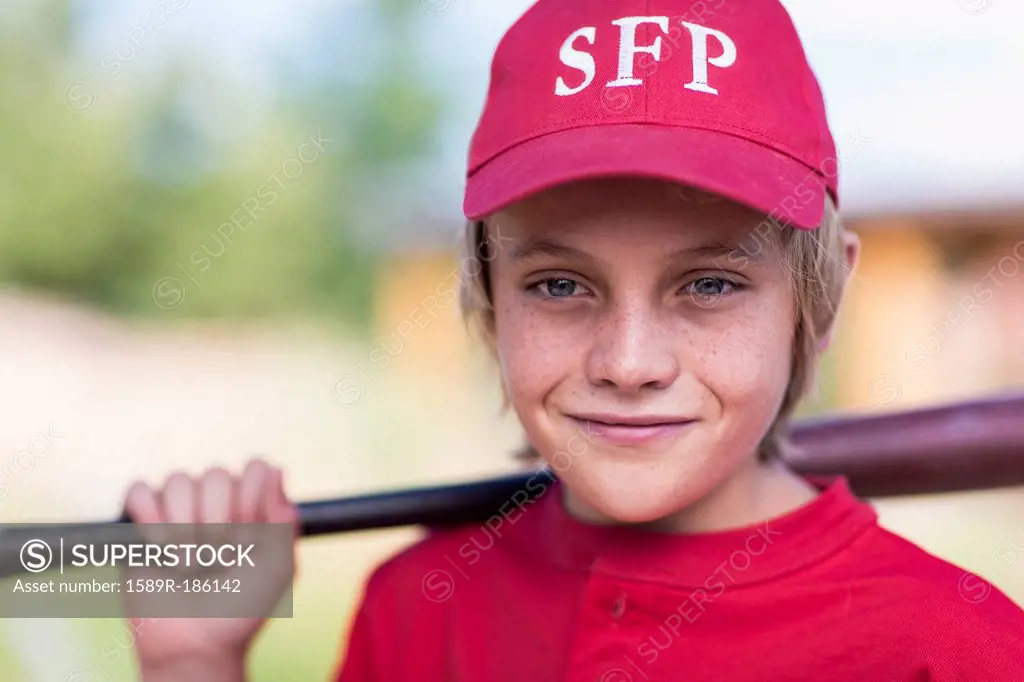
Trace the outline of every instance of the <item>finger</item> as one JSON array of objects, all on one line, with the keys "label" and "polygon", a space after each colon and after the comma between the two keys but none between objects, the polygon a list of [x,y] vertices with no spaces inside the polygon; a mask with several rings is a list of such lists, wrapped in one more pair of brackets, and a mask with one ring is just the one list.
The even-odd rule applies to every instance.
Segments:
[{"label": "finger", "polygon": [[267,523],[285,523],[297,528],[299,521],[298,508],[290,502],[285,491],[283,470],[277,468],[273,468],[267,493],[265,497],[262,515]]},{"label": "finger", "polygon": [[158,494],[152,487],[145,483],[137,481],[132,484],[126,496],[124,512],[132,522],[139,524],[165,523],[166,519],[162,511]]},{"label": "finger", "polygon": [[220,543],[229,539],[231,518],[233,509],[236,483],[228,471],[220,467],[216,467],[207,471],[198,483],[198,490],[199,538],[202,543]]},{"label": "finger", "polygon": [[161,502],[168,523],[194,523],[196,516],[196,499],[194,482],[185,473],[175,472],[167,480],[161,494]]},{"label": "finger", "polygon": [[212,468],[204,474],[199,485],[199,522],[206,524],[225,524],[231,521],[233,489],[234,483],[230,474],[224,468]]},{"label": "finger", "polygon": [[261,500],[265,494],[266,482],[270,472],[270,468],[263,460],[254,459],[247,464],[241,478],[236,499],[235,520],[241,523],[256,523],[260,512]]},{"label": "finger", "polygon": [[147,543],[154,544],[164,544],[167,540],[167,520],[162,505],[160,492],[149,485],[142,482],[136,482],[130,488],[126,496],[125,513],[132,522],[134,531]]},{"label": "finger", "polygon": [[192,524],[196,524],[197,510],[197,498],[195,482],[188,476],[181,472],[175,472],[167,480],[161,493],[161,501],[168,524],[176,524],[167,528],[167,541],[177,544],[189,544],[195,542],[197,534]]},{"label": "finger", "polygon": [[275,467],[271,472],[267,493],[264,499],[262,514],[264,521],[271,524],[279,524],[288,528],[288,538],[278,536],[276,528],[273,536],[287,542],[287,550],[276,553],[276,562],[281,562],[282,568],[287,569],[294,581],[296,575],[297,565],[295,541],[299,534],[300,521],[297,507],[288,500],[284,487],[284,475],[281,469]]}]

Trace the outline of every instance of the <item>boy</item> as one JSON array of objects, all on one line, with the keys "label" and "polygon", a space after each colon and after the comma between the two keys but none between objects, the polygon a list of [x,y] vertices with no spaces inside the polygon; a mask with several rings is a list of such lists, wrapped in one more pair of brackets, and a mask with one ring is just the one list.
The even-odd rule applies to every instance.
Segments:
[{"label": "boy", "polygon": [[[495,354],[507,398],[524,427],[531,449],[557,476],[537,474],[537,500],[514,499],[502,528],[467,527],[436,533],[378,567],[368,582],[339,673],[339,681],[624,681],[1024,680],[1024,613],[995,589],[983,600],[961,598],[964,572],[880,528],[871,507],[853,497],[844,480],[804,480],[777,459],[787,421],[808,385],[817,356],[826,348],[846,282],[858,258],[858,241],[838,221],[837,163],[822,96],[790,18],[776,0],[728,0],[690,5],[669,0],[540,0],[508,32],[494,55],[488,99],[470,149],[466,198],[465,271],[477,273],[462,283],[463,311]],[[196,482],[178,474],[159,493],[139,484],[130,491],[127,506],[136,521],[295,521],[277,471],[254,461],[237,482],[218,470]],[[243,680],[245,652],[260,621],[151,622],[136,640],[145,680]]]}]

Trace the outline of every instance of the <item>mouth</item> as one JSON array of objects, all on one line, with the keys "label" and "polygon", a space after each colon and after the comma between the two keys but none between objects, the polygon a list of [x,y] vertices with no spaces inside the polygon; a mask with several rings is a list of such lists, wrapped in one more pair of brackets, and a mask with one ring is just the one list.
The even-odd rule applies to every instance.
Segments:
[{"label": "mouth", "polygon": [[603,414],[572,414],[567,416],[589,435],[612,444],[622,446],[632,446],[647,445],[659,440],[678,436],[682,430],[692,424],[696,423],[697,419],[668,415],[625,415]]}]

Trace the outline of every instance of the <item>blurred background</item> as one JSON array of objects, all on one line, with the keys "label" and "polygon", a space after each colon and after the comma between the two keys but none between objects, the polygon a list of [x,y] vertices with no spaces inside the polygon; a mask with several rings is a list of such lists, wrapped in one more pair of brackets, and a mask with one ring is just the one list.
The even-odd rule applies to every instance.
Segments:
[{"label": "blurred background", "polygon": [[[237,469],[250,456],[263,455],[286,467],[289,490],[297,500],[459,480],[511,471],[520,431],[500,409],[497,381],[483,354],[465,337],[452,291],[461,275],[457,253],[466,148],[486,90],[490,55],[502,33],[529,4],[526,0],[294,0],[287,2],[208,0],[6,0],[0,7],[0,321],[0,517],[4,522],[82,520],[116,516],[128,482],[221,465]],[[790,1],[788,5],[825,91],[840,158],[843,212],[864,241],[864,257],[816,392],[802,415],[900,410],[1024,389],[1024,136],[1021,131],[1024,5],[1003,0]],[[254,680],[330,679],[366,575],[377,562],[418,536],[413,529],[304,541],[293,619],[271,622],[253,654]],[[878,501],[883,523],[939,555],[981,574],[1024,605],[1024,497],[1011,490]],[[130,631],[117,620],[1,620],[0,669],[4,680],[135,680]]]}]

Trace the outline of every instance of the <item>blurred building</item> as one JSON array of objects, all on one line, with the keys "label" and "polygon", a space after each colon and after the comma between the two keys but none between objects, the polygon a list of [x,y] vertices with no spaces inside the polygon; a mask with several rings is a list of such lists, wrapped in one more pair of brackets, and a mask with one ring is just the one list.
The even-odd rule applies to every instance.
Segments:
[{"label": "blurred building", "polygon": [[848,223],[862,237],[863,249],[862,263],[844,311],[842,333],[834,360],[837,407],[849,407],[906,405],[961,399],[974,395],[1024,386],[1024,204],[998,206],[968,205],[940,212],[920,210],[882,212],[855,216]]}]

